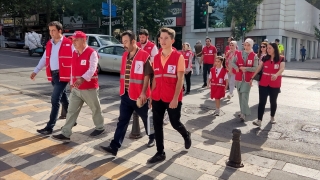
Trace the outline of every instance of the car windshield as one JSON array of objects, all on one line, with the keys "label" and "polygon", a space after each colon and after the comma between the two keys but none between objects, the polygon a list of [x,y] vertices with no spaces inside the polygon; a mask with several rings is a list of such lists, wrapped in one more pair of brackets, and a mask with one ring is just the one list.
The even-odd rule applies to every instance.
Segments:
[{"label": "car windshield", "polygon": [[104,45],[119,44],[121,43],[116,39],[114,37],[102,36],[98,36],[99,39],[102,44]]}]

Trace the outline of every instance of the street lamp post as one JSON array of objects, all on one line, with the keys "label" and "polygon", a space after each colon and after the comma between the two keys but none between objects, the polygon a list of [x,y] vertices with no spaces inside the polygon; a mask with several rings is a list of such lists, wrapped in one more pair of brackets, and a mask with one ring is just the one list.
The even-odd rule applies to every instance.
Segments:
[{"label": "street lamp post", "polygon": [[109,35],[112,36],[111,32],[112,34],[112,18],[111,20],[112,16],[112,7],[111,3],[112,5],[112,0],[109,0]]},{"label": "street lamp post", "polygon": [[206,36],[208,39],[208,31],[209,17],[209,12],[208,14],[209,8],[209,2],[206,2],[206,7],[207,11],[206,18]]}]

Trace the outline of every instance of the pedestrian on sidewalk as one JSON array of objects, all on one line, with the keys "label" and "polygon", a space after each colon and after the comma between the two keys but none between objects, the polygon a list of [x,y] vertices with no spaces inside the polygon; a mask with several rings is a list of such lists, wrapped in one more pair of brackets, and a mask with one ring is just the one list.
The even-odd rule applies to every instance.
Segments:
[{"label": "pedestrian on sidewalk", "polygon": [[157,54],[154,59],[153,70],[154,68],[154,79],[152,85],[152,98],[150,107],[152,103],[153,121],[155,133],[157,152],[153,157],[148,160],[148,163],[154,163],[162,161],[166,159],[166,156],[164,150],[163,119],[165,111],[168,110],[169,119],[172,127],[180,133],[184,139],[185,143],[185,148],[188,149],[191,147],[191,136],[190,132],[186,130],[185,126],[180,121],[181,116],[182,98],[182,88],[184,80],[185,64],[183,55],[179,52],[172,49],[172,44],[174,43],[175,33],[174,29],[166,28],[160,28],[160,40],[162,49],[163,49],[161,53]]},{"label": "pedestrian on sidewalk", "polygon": [[300,53],[302,58],[302,62],[304,62],[306,57],[306,50],[304,45],[300,50]]},{"label": "pedestrian on sidewalk", "polygon": [[194,47],[195,57],[195,68],[196,74],[197,76],[203,72],[203,66],[201,62],[202,51],[203,47],[201,43],[201,39],[200,41],[199,39]]},{"label": "pedestrian on sidewalk", "polygon": [[[52,39],[47,42],[45,51],[37,66],[31,74],[30,77],[33,80],[40,71],[45,67],[48,80],[52,82],[53,90],[51,97],[51,109],[50,118],[45,128],[36,131],[41,134],[46,135],[52,134],[53,128],[55,126],[59,112],[60,102],[61,102],[64,109],[68,112],[69,101],[66,92],[66,87],[70,81],[71,67],[72,53],[73,53],[71,40],[67,38],[62,35],[62,24],[57,21],[53,21],[48,24],[49,28],[49,32]],[[76,123],[73,124],[76,125]]]},{"label": "pedestrian on sidewalk", "polygon": [[[285,64],[284,57],[280,55],[279,50],[276,43],[269,43],[267,46],[267,50],[268,54],[264,57],[253,75],[253,78],[260,70],[264,71],[262,73],[261,79],[259,82],[259,96],[258,115],[258,119],[252,123],[255,125],[261,127],[261,123],[263,117],[268,96],[270,96],[270,100],[271,110],[270,114],[271,116],[270,123],[275,124],[276,122],[274,117],[276,112],[277,106],[277,98],[280,91],[282,77],[282,73],[285,68]],[[250,82],[251,84],[253,79],[252,78]]]},{"label": "pedestrian on sidewalk", "polygon": [[230,99],[234,96],[233,92],[235,88],[235,77],[236,71],[233,67],[232,69],[232,62],[236,56],[238,52],[237,48],[237,42],[235,41],[231,41],[229,46],[230,48],[226,55],[226,59],[225,63],[228,71],[228,83],[229,93],[227,97],[229,99]]},{"label": "pedestrian on sidewalk", "polygon": [[185,68],[186,68],[185,72],[186,88],[183,84],[183,90],[185,91],[185,95],[191,94],[190,93],[191,85],[191,81],[192,67],[193,53],[191,49],[190,44],[186,42],[186,43],[183,44],[183,47],[182,54],[184,58],[185,62]]},{"label": "pedestrian on sidewalk", "polygon": [[[150,61],[150,57],[149,53],[143,50],[137,46],[136,35],[131,31],[129,30],[122,33],[121,37],[124,48],[126,51],[122,57],[122,63],[120,75],[120,94],[121,98],[120,107],[120,114],[115,132],[114,137],[109,146],[105,147],[104,146],[100,146],[101,149],[116,156],[118,151],[121,146],[125,136],[129,122],[133,112],[134,111],[140,116],[144,124],[145,129],[148,135],[147,125],[148,111],[148,104],[147,102],[150,94],[150,90],[149,83],[151,74],[153,74],[153,70]],[[147,144],[148,148],[154,146],[154,134],[149,134],[149,141]],[[137,103],[138,99],[141,103],[141,107],[137,107]],[[163,116],[162,121],[163,123]]]},{"label": "pedestrian on sidewalk", "polygon": [[[154,58],[159,52],[157,46],[148,40],[149,36],[148,30],[146,29],[141,29],[139,32],[139,42],[137,42],[137,46],[143,50],[144,50],[149,53],[150,57],[151,66],[153,64]],[[168,114],[166,111],[163,121],[164,119],[164,125],[169,124],[169,119]],[[153,74],[151,74],[150,77],[150,86],[151,88],[153,78]],[[134,111],[133,117],[137,116],[135,112]],[[160,42],[159,39],[158,42]]]},{"label": "pedestrian on sidewalk", "polygon": [[249,107],[249,95],[251,87],[250,80],[258,65],[258,60],[259,60],[256,54],[254,53],[252,48],[253,44],[253,40],[249,38],[247,38],[244,43],[244,50],[238,52],[236,57],[232,63],[232,67],[235,68],[236,72],[235,78],[239,99],[240,108],[240,112],[239,116],[241,121],[245,121],[246,117],[246,116],[251,115],[251,111]]},{"label": "pedestrian on sidewalk", "polygon": [[68,142],[72,133],[72,128],[78,117],[81,109],[84,103],[88,105],[92,112],[92,118],[95,125],[95,130],[89,136],[97,136],[103,134],[105,130],[104,127],[104,120],[101,109],[99,97],[99,87],[97,70],[98,62],[98,53],[92,48],[87,45],[86,38],[86,34],[81,31],[76,31],[73,35],[68,38],[72,39],[75,50],[73,53],[73,56],[71,66],[72,67],[70,84],[71,86],[70,102],[66,119],[66,122],[62,129],[62,133],[57,135],[53,135],[52,138],[58,140]]},{"label": "pedestrian on sidewalk", "polygon": [[203,61],[203,81],[204,83],[202,87],[203,88],[207,87],[207,77],[210,72],[210,70],[213,66],[215,60],[217,56],[217,51],[216,47],[211,44],[211,40],[210,38],[206,38],[206,45],[202,50],[201,64]]},{"label": "pedestrian on sidewalk", "polygon": [[210,88],[211,92],[211,99],[215,99],[216,109],[213,115],[215,116],[219,116],[220,114],[220,100],[225,97],[225,93],[227,89],[228,83],[228,71],[225,64],[225,58],[221,56],[218,56],[215,61],[215,67],[211,68],[208,81],[208,88]]}]

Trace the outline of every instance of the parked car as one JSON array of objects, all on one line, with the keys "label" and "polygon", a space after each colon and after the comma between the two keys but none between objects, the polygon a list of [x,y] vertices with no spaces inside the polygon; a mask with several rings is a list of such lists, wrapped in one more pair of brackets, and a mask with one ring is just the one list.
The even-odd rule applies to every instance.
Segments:
[{"label": "parked car", "polygon": [[11,48],[9,47],[16,48],[23,48],[25,45],[24,41],[20,39],[14,38],[7,38],[4,43],[6,48]]},{"label": "parked car", "polygon": [[110,72],[115,72],[120,73],[121,68],[122,56],[125,51],[122,44],[115,44],[100,48],[97,50],[99,55],[98,72],[99,73],[103,71]]},{"label": "parked car", "polygon": [[[98,48],[102,47],[115,44],[121,44],[117,39],[112,36],[99,34],[86,34],[87,36],[87,42],[89,46],[95,49],[100,49]],[[64,33],[63,35],[67,37],[71,36],[74,34],[72,33]]]}]

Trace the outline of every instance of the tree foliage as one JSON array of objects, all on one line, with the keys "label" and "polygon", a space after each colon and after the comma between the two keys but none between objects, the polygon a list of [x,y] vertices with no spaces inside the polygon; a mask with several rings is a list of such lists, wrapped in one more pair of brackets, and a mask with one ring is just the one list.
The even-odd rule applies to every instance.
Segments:
[{"label": "tree foliage", "polygon": [[314,6],[319,9],[320,9],[320,0],[306,0],[306,1]]},{"label": "tree foliage", "polygon": [[[264,0],[229,0],[228,2],[228,6],[226,9],[226,13],[227,19],[232,19],[234,25],[232,28],[232,34],[236,40],[238,40],[245,34],[251,31],[255,25],[257,12],[257,6]],[[241,23],[245,25],[245,32],[240,29]]]},{"label": "tree foliage", "polygon": [[319,28],[318,28],[315,26],[314,25],[316,39],[319,43],[320,41],[320,32]]},{"label": "tree foliage", "polygon": [[[171,4],[171,0],[159,0],[155,1],[137,0],[137,29],[139,29],[142,25],[145,29],[149,29],[148,30],[151,35],[156,35],[158,31],[161,26],[156,20],[160,20],[162,22],[164,17],[167,12],[167,7]],[[133,5],[132,0],[116,0],[115,3],[119,8],[120,6],[122,13],[123,11],[124,26],[129,29],[134,26],[133,25]]]}]

